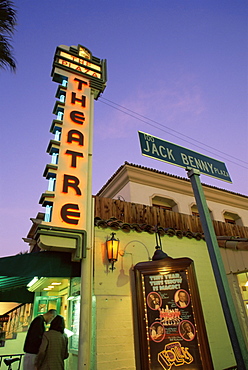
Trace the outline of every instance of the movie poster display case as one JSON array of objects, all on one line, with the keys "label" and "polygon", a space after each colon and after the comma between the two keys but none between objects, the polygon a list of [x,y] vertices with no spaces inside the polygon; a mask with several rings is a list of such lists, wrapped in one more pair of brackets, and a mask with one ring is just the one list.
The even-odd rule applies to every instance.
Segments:
[{"label": "movie poster display case", "polygon": [[134,268],[136,289],[139,350],[139,356],[140,366],[142,370],[212,370],[213,366],[205,326],[196,278],[193,261],[188,258],[173,259],[169,257],[158,261],[138,263]]}]

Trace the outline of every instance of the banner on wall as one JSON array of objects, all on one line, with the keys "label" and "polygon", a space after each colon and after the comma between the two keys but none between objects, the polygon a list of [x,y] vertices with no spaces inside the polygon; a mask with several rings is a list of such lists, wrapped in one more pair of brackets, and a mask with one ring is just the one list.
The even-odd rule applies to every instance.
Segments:
[{"label": "banner on wall", "polygon": [[198,291],[196,281],[192,259],[185,258],[177,259],[168,258],[159,261],[140,263],[135,266],[138,322],[139,329],[138,334],[142,356],[140,357],[142,366],[142,369],[157,370],[171,370],[176,369],[185,370],[211,370],[213,368]]}]

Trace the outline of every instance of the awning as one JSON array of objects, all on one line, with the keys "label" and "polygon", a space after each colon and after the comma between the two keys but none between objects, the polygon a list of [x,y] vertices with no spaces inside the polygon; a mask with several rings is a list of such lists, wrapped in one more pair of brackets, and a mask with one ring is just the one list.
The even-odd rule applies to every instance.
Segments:
[{"label": "awning", "polygon": [[46,252],[30,253],[0,258],[0,302],[32,303],[34,298],[34,293],[28,291],[26,286],[34,276],[43,277],[66,277],[68,278],[81,276],[81,262],[71,262],[71,253],[60,252],[54,252],[44,251]]},{"label": "awning", "polygon": [[46,251],[42,252],[30,253],[0,258],[0,276],[7,276],[11,277],[15,276],[30,277],[38,276],[47,277],[77,277],[81,276],[81,266],[80,262],[71,262],[71,253],[61,252],[55,252]]},{"label": "awning", "polygon": [[5,277],[1,276],[0,279],[0,302],[8,302],[29,303],[33,303],[34,299],[34,294],[33,292],[29,292],[26,287],[30,280],[30,277]]}]

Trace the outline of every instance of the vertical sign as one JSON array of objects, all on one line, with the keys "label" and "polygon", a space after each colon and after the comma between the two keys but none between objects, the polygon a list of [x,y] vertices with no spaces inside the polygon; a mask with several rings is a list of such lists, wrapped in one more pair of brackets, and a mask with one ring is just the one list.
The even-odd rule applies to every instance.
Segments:
[{"label": "vertical sign", "polygon": [[51,217],[51,221],[54,226],[67,227],[81,229],[85,229],[86,216],[87,184],[87,178],[89,162],[88,158],[89,150],[89,140],[91,119],[90,116],[91,93],[89,83],[84,77],[77,77],[72,73],[64,72],[68,79],[67,86],[63,115],[63,124],[61,132],[60,144],[58,160],[58,168],[56,178],[56,188]]},{"label": "vertical sign", "polygon": [[136,276],[136,284],[138,303],[138,315],[141,349],[142,357],[141,355],[142,369],[157,370],[168,370],[176,368],[191,370],[209,370],[213,369],[203,318],[197,287],[195,279],[192,260],[187,258],[177,259],[166,258],[166,259],[154,262],[140,263],[135,266]]},{"label": "vertical sign", "polygon": [[81,45],[68,47],[63,45],[56,48],[52,71],[52,79],[59,84],[56,93],[58,99],[55,103],[53,112],[56,116],[51,125],[50,132],[54,134],[54,138],[49,143],[47,151],[51,156],[51,161],[46,167],[43,175],[48,181],[48,190],[43,193],[40,199],[40,203],[45,209],[45,216],[43,221],[38,225],[35,237],[40,248],[46,250],[55,250],[73,252],[73,259],[78,260],[86,256],[86,238],[88,231],[89,219],[91,219],[91,200],[92,148],[94,99],[97,99],[106,87],[106,61],[93,56],[91,52]]},{"label": "vertical sign", "polygon": [[92,141],[93,111],[94,98],[96,100],[106,87],[106,61],[93,56],[89,50],[82,45],[68,47],[64,46],[57,47],[54,59],[52,74],[53,80],[59,84],[56,96],[59,100],[56,101],[53,112],[58,117],[52,122],[51,131],[54,135],[54,139],[50,141],[47,151],[51,156],[51,163],[47,165],[44,175],[49,181],[48,190],[42,196],[40,202],[46,209],[46,216],[42,224],[64,229],[81,230],[86,230],[87,206],[91,192],[89,188],[91,169]]}]

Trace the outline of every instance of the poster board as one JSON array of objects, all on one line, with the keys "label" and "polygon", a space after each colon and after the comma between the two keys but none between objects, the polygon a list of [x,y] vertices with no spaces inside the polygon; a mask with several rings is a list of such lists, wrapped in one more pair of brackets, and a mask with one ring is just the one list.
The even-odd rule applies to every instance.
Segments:
[{"label": "poster board", "polygon": [[195,274],[193,261],[188,258],[173,259],[169,257],[159,261],[138,263],[134,268],[136,290],[139,352],[140,367],[144,370],[211,370],[213,367],[206,332],[202,309]]},{"label": "poster board", "polygon": [[79,333],[80,313],[80,296],[76,296],[78,297],[73,298],[70,303],[70,329],[73,333],[73,334],[69,339],[69,350],[71,353],[78,354],[79,338]]}]

